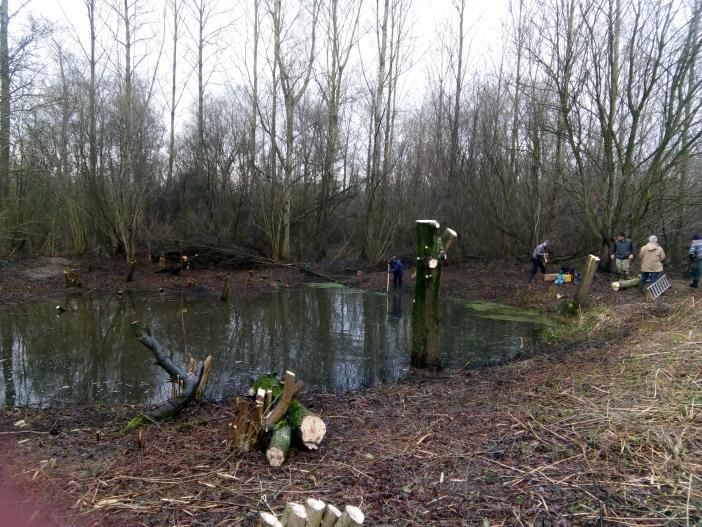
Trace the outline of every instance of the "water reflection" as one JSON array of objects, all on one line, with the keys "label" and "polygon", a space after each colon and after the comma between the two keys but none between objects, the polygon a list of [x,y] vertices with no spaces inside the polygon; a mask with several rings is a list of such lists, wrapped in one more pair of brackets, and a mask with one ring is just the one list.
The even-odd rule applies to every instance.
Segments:
[{"label": "water reflection", "polygon": [[[138,343],[129,328],[133,319],[148,325],[177,361],[185,362],[189,355],[201,359],[212,353],[216,363],[209,382],[208,396],[218,399],[245,391],[256,375],[291,369],[313,390],[346,390],[401,376],[409,366],[411,295],[396,292],[386,295],[343,289],[303,287],[231,299],[227,304],[205,297],[88,296],[69,297],[58,303],[64,311],[56,310],[56,302],[39,302],[11,306],[0,313],[0,406],[42,406],[81,402],[156,402],[168,396],[171,389],[164,372],[154,364],[149,352]],[[442,348],[444,363],[450,366],[477,365],[504,361],[517,354],[524,343],[534,339],[539,328],[531,324],[481,319],[458,303],[444,302],[442,310]]]}]

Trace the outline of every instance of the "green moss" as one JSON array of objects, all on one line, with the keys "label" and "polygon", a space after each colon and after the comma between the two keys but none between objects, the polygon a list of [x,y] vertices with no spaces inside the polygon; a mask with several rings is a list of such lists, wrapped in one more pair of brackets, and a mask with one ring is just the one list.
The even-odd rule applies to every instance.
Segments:
[{"label": "green moss", "polygon": [[521,308],[490,302],[480,302],[461,300],[457,301],[468,308],[482,318],[507,321],[544,324],[549,325],[558,324],[556,321],[534,310]]},{"label": "green moss", "polygon": [[483,473],[483,480],[488,483],[493,483],[497,481],[497,474],[490,470],[488,470]]},{"label": "green moss", "polygon": [[264,376],[255,380],[252,386],[254,393],[260,388],[266,390],[271,390],[274,397],[278,397],[282,392],[283,386],[281,382],[276,378],[272,376]]},{"label": "green moss", "polygon": [[559,304],[558,309],[559,313],[564,316],[571,316],[569,317],[576,316],[579,312],[579,304],[574,300],[564,300]]},{"label": "green moss", "polygon": [[341,284],[334,282],[310,282],[305,284],[306,287],[314,288],[319,289],[341,289],[346,287]]},{"label": "green moss", "polygon": [[147,425],[150,421],[144,414],[140,414],[129,421],[123,430],[123,432],[129,432],[133,431],[142,426]]}]

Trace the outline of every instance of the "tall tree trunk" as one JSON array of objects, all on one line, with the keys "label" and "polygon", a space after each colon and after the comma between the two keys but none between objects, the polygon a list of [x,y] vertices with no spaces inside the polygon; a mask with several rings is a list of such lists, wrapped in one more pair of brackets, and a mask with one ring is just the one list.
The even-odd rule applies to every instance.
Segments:
[{"label": "tall tree trunk", "polygon": [[388,31],[388,22],[390,7],[390,0],[385,0],[382,23],[380,28],[378,58],[377,83],[371,109],[372,113],[372,145],[370,165],[370,170],[367,176],[367,182],[365,196],[364,236],[362,252],[363,257],[370,262],[374,262],[379,258],[377,237],[378,233],[378,206],[377,202],[382,180],[381,150],[383,142],[383,95],[385,90]]},{"label": "tall tree trunk", "polygon": [[[0,3],[0,201],[6,201],[9,195],[10,181],[10,80],[8,34],[9,17],[8,10],[8,0],[1,0]],[[0,205],[4,206],[5,202]]]}]

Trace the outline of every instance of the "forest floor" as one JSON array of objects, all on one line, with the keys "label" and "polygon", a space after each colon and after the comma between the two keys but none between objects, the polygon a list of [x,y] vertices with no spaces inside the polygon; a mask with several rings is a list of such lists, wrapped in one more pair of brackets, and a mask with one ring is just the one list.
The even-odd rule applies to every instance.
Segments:
[{"label": "forest floor", "polygon": [[[294,451],[281,469],[272,469],[260,452],[235,453],[226,448],[231,411],[230,403],[197,402],[174,421],[150,427],[140,437],[120,431],[141,408],[92,406],[51,411],[16,409],[0,413],[0,496],[18,496],[0,515],[0,525],[177,525],[181,526],[252,525],[257,510],[280,512],[286,502],[314,497],[338,505],[360,505],[370,526],[544,525],[701,525],[702,512],[702,295],[679,280],[656,302],[647,302],[636,289],[612,293],[607,275],[597,276],[586,308],[561,326],[538,356],[506,365],[473,370],[413,371],[406,379],[344,394],[302,393],[302,401],[326,420],[328,433],[318,452]],[[125,284],[126,266],[118,262],[98,262],[80,269],[83,290],[158,290],[185,287],[219,296],[225,274],[230,277],[231,294],[248,294],[262,289],[283,287],[309,279],[309,275],[288,267],[235,271],[191,269],[176,277],[139,269],[132,284]],[[445,268],[443,294],[537,308],[555,316],[563,299],[572,297],[574,285],[526,284],[527,266],[473,264]],[[0,303],[15,302],[58,293],[64,288],[63,271],[72,262],[48,259],[0,266]],[[355,287],[384,290],[387,276],[381,271],[359,273],[350,265],[317,269]],[[411,269],[405,287],[412,288]],[[22,419],[27,427],[13,426]]]}]

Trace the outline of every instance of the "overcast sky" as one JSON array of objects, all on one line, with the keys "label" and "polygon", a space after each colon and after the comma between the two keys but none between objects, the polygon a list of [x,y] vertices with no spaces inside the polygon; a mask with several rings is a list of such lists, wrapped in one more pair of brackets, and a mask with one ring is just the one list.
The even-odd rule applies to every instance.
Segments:
[{"label": "overcast sky", "polygon": [[[441,36],[447,33],[447,25],[456,24],[455,10],[452,6],[452,0],[414,0],[411,13],[413,40],[412,68],[400,79],[406,96],[414,100],[419,100],[425,91],[427,78],[436,58]],[[474,70],[490,69],[488,64],[493,63],[500,50],[501,23],[506,13],[508,0],[469,0],[465,25],[466,41],[469,45],[468,60]],[[211,94],[227,83],[234,84],[245,83],[246,75],[242,57],[245,53],[240,43],[246,39],[246,14],[251,8],[252,0],[216,0],[222,19],[231,20],[233,25],[227,36],[230,42],[225,49],[217,52],[214,61],[209,63],[215,72],[207,89]],[[87,11],[83,0],[9,0],[11,14],[21,7],[21,12],[15,19],[19,24],[29,13],[45,17],[66,29],[58,35],[66,44],[79,53],[76,38],[80,38],[87,45],[88,28]],[[162,34],[164,29],[163,0],[146,0],[140,4],[147,9],[155,31]],[[149,62],[157,57],[160,38],[145,39],[150,49],[135,52],[137,56],[147,54],[151,57],[140,65],[142,76],[150,67]],[[161,61],[162,92],[167,93],[170,60],[168,56],[170,43],[166,42],[164,46],[164,56]],[[188,111],[196,93],[191,76],[189,92],[185,94],[178,113],[182,115]],[[99,27],[98,31],[104,37],[103,46],[115,45],[108,28]],[[365,0],[364,8],[368,17],[372,17],[375,10],[375,0]],[[191,37],[183,35],[181,46],[185,46]],[[114,0],[98,0],[99,5],[106,5]],[[193,69],[181,60],[178,67]],[[179,74],[181,80],[186,74]],[[110,11],[103,7],[103,12]]]}]

